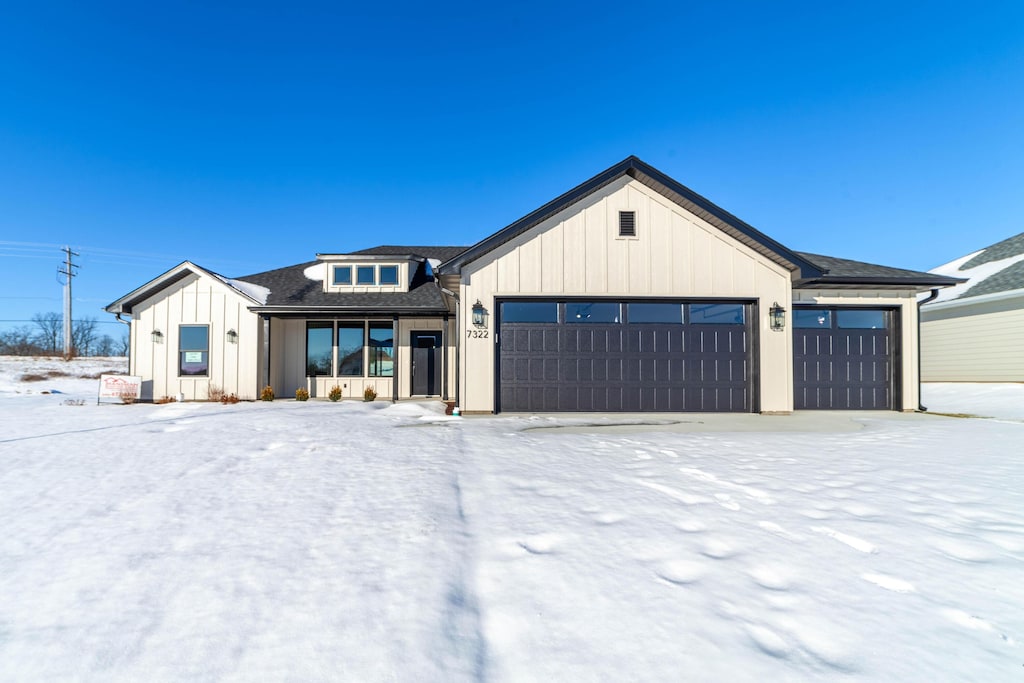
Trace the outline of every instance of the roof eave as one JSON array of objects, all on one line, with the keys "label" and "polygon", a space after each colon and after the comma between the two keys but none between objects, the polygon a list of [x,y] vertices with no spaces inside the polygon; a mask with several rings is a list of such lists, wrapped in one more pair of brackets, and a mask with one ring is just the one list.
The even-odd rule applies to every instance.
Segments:
[{"label": "roof eave", "polygon": [[830,287],[835,288],[871,286],[888,289],[915,289],[922,291],[934,288],[941,288],[950,287],[960,283],[962,279],[939,276],[928,278],[874,277],[826,276],[810,278],[802,278],[794,281],[793,289],[808,289],[820,287]]}]

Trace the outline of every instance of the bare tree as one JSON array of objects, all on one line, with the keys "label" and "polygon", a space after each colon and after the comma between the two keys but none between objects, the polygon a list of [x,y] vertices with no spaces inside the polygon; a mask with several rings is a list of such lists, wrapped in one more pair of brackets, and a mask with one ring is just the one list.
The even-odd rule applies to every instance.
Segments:
[{"label": "bare tree", "polygon": [[32,329],[26,325],[0,332],[0,355],[40,355],[45,352],[38,344],[37,336]]},{"label": "bare tree", "polygon": [[122,334],[117,349],[119,351],[118,355],[123,356],[128,356],[129,347],[130,343],[129,333],[127,331]]},{"label": "bare tree", "polygon": [[97,339],[97,320],[93,317],[87,317],[74,321],[72,333],[72,355],[88,356],[92,354],[93,347]]},{"label": "bare tree", "polygon": [[38,344],[45,353],[56,354],[62,347],[62,343],[63,327],[62,318],[59,314],[52,312],[42,314],[38,314],[33,315],[32,320],[39,330],[36,336]]},{"label": "bare tree", "polygon": [[104,335],[98,339],[95,348],[95,355],[108,357],[114,355],[115,340],[109,335]]}]

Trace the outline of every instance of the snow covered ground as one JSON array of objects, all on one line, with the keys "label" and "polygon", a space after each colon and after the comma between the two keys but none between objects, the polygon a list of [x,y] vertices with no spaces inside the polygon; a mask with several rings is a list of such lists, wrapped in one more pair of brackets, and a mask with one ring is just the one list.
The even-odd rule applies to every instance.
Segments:
[{"label": "snow covered ground", "polygon": [[[94,405],[97,381],[61,377],[26,383],[21,359],[0,359],[0,680],[700,681],[827,680],[1022,680],[1024,655],[1024,397],[997,395],[987,407],[985,385],[928,386],[924,402],[935,411],[998,415],[999,420],[874,413],[853,413],[845,428],[826,431],[773,431],[790,417],[764,418],[765,431],[687,431],[686,425],[581,426],[579,417],[445,418],[434,405],[346,402],[132,405]],[[90,361],[89,374],[117,366],[117,361]]]}]

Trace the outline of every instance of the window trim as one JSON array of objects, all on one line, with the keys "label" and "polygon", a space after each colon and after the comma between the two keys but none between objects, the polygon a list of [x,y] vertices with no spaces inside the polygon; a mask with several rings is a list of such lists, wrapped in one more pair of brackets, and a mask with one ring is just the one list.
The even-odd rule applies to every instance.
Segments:
[{"label": "window trim", "polygon": [[[208,378],[211,376],[210,371],[210,362],[211,358],[210,347],[211,337],[210,333],[211,323],[178,323],[178,349],[177,376],[184,379],[199,378]],[[182,337],[181,333],[184,328],[204,328],[206,332],[206,342],[205,349],[201,350],[206,356],[205,361],[206,367],[204,373],[183,373],[182,369],[184,353],[191,352],[201,351],[195,348],[185,348],[182,342]]]}]

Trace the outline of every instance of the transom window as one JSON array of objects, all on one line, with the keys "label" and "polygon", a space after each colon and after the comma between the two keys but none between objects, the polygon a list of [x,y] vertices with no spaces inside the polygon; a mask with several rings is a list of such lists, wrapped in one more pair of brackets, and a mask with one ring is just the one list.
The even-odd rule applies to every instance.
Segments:
[{"label": "transom window", "polygon": [[605,302],[570,302],[565,304],[566,309],[565,322],[570,323],[617,323],[621,321],[621,311],[619,303]]},{"label": "transom window", "polygon": [[628,322],[633,323],[658,323],[679,324],[683,323],[683,304],[679,303],[628,303]]},{"label": "transom window", "polygon": [[694,324],[744,324],[744,313],[745,307],[741,304],[690,304],[690,322]]}]

